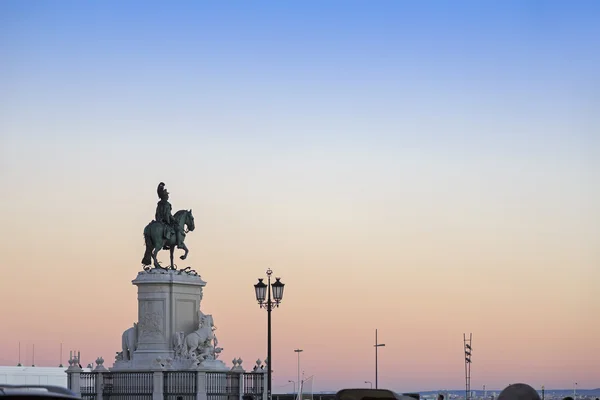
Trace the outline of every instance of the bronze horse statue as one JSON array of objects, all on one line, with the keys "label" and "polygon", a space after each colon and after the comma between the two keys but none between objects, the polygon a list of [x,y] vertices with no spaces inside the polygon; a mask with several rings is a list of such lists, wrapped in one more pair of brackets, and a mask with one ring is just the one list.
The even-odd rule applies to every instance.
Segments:
[{"label": "bronze horse statue", "polygon": [[[157,260],[157,254],[161,249],[170,250],[170,269],[176,269],[173,262],[174,252],[176,245],[176,236],[174,228],[164,223],[153,220],[144,228],[144,237],[146,248],[142,263],[146,271],[153,262],[155,268],[169,269],[161,267]],[[186,233],[195,229],[194,217],[191,210],[179,210],[172,216],[182,232],[187,225]],[[186,252],[180,257],[181,261],[186,259],[189,251],[184,242],[185,235],[182,240],[182,244],[180,247]]]}]

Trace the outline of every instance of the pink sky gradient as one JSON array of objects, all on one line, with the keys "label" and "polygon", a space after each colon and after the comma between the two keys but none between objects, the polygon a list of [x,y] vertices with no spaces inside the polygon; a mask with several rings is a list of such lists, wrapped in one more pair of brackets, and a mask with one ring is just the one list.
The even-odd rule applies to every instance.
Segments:
[{"label": "pink sky gradient", "polygon": [[[285,182],[273,180],[273,174],[295,173],[282,163],[283,170],[258,173],[251,188],[239,177],[225,175],[216,168],[188,170],[178,179],[165,179],[174,209],[193,208],[197,229],[188,235],[189,259],[179,266],[193,266],[207,282],[202,309],[215,316],[226,361],[240,356],[247,368],[266,355],[266,313],[256,305],[252,286],[269,266],[286,284],[283,306],[274,312],[274,386],[279,389],[296,376],[296,347],[303,348],[302,369],[315,376],[317,390],[360,385],[374,377],[373,343],[375,327],[385,345],[379,356],[381,385],[406,390],[460,388],[463,381],[462,332],[474,332],[473,387],[501,388],[512,382],[525,381],[535,386],[568,387],[576,380],[581,388],[598,386],[600,343],[600,312],[596,284],[600,278],[591,222],[573,208],[559,209],[556,199],[548,195],[545,203],[535,204],[536,197],[492,203],[494,194],[477,191],[480,198],[473,200],[474,191],[457,190],[445,197],[419,195],[419,180],[400,189],[366,182],[360,184],[374,189],[359,193],[340,176],[334,186],[320,186],[337,172],[323,167],[321,176],[302,187],[287,187]],[[85,364],[102,355],[110,365],[120,345],[120,333],[136,320],[136,291],[130,282],[136,275],[143,252],[142,229],[154,216],[157,179],[144,175],[143,165],[119,164],[128,168],[116,175],[110,162],[84,162],[78,170],[66,170],[51,161],[60,156],[47,154],[38,162],[48,167],[34,175],[11,171],[2,203],[12,211],[3,215],[3,249],[4,277],[0,282],[0,302],[3,306],[0,351],[3,364],[16,364],[19,340],[22,344],[22,363],[31,363],[31,345],[36,344],[36,365],[58,365],[60,342],[64,344],[63,363],[70,348],[81,350]],[[443,187],[444,170],[428,172]],[[64,175],[50,184],[46,177],[59,172]],[[545,188],[541,180],[536,190],[543,197]],[[26,241],[13,241],[13,237],[27,237]],[[574,190],[564,181],[567,194]]]}]

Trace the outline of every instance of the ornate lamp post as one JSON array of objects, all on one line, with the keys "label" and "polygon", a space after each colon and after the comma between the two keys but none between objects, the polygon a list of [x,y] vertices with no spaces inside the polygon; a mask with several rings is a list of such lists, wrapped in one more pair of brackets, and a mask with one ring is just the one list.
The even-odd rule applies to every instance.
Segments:
[{"label": "ornate lamp post", "polygon": [[268,282],[266,285],[263,281],[263,277],[258,279],[258,283],[254,285],[256,298],[260,307],[266,309],[268,315],[267,360],[267,396],[268,400],[272,400],[272,372],[271,331],[271,311],[275,308],[279,306],[283,296],[284,284],[280,282],[280,278],[275,278],[275,282],[271,283],[272,270],[270,268],[266,271]]}]

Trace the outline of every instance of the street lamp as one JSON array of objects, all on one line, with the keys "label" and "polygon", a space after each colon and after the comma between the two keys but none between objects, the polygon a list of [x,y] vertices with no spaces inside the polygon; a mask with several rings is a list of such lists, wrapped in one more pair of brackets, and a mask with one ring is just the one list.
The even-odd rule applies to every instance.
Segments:
[{"label": "street lamp", "polygon": [[378,348],[383,346],[384,348],[385,344],[379,344],[378,341],[377,330],[376,328],[375,337],[375,346],[374,344],[375,350],[375,387],[377,390],[378,386]]},{"label": "street lamp", "polygon": [[296,387],[295,389],[296,382],[292,380],[288,380],[289,383],[293,383],[293,393],[297,392],[296,391]]},{"label": "street lamp", "polygon": [[373,385],[372,383],[373,382],[367,381],[364,382],[370,384],[370,388],[372,389]]},{"label": "street lamp", "polygon": [[542,400],[544,400],[545,396],[545,387],[546,386],[542,385]]},{"label": "street lamp", "polygon": [[301,386],[300,381],[300,353],[304,351],[301,349],[295,349],[294,352],[296,352],[298,356],[298,365],[297,372],[298,380],[299,384],[298,389],[299,391]]},{"label": "street lamp", "polygon": [[268,400],[272,400],[272,365],[271,342],[271,311],[275,308],[279,306],[283,296],[284,284],[280,282],[280,278],[275,278],[277,282],[271,283],[272,270],[270,268],[266,271],[268,282],[266,285],[263,281],[263,277],[258,279],[258,283],[254,285],[256,298],[260,307],[266,309],[268,316],[267,359],[267,396]]}]

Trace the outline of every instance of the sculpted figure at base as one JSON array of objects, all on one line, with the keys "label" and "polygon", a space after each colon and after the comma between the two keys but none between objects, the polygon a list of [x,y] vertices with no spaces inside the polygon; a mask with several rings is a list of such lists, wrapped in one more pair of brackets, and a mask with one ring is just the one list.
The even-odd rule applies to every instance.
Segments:
[{"label": "sculpted figure at base", "polygon": [[127,329],[122,335],[122,352],[120,355],[120,359],[123,361],[127,361],[132,360],[133,354],[137,347],[137,330],[138,324],[134,322],[133,327]]},{"label": "sculpted figure at base", "polygon": [[213,347],[212,344],[214,337],[213,331],[212,316],[206,314],[200,323],[199,329],[191,333],[185,337],[184,344],[186,353],[199,361],[203,361],[211,356]]},{"label": "sculpted figure at base", "polygon": [[177,359],[190,359],[200,363],[206,360],[215,360],[219,354],[223,349],[215,347],[217,343],[214,333],[216,329],[212,315],[205,315],[200,312],[201,315],[198,329],[184,337],[183,332],[178,332],[174,338],[174,348]]},{"label": "sculpted figure at base", "polygon": [[194,231],[195,225],[192,210],[179,210],[173,215],[171,214],[172,208],[169,202],[169,193],[165,188],[165,184],[161,181],[157,189],[157,193],[160,199],[156,207],[155,219],[148,224],[144,230],[144,237],[146,248],[142,263],[145,270],[153,263],[155,268],[162,268],[157,260],[157,254],[161,249],[170,250],[170,268],[175,269],[173,261],[175,247],[185,250],[181,257],[182,261],[186,259],[189,251],[184,242],[186,234],[185,227],[187,226],[188,231]]}]

